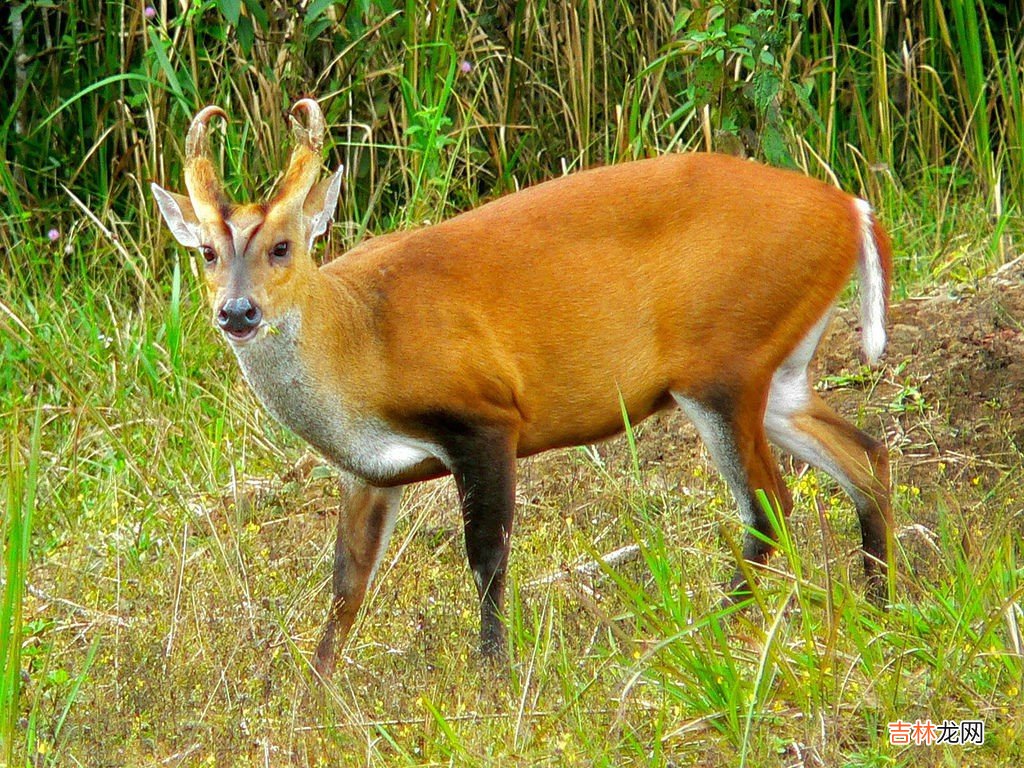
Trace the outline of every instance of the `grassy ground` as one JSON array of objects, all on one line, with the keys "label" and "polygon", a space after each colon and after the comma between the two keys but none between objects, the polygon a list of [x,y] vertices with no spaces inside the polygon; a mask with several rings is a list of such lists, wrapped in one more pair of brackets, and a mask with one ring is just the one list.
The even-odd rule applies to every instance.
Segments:
[{"label": "grassy ground", "polygon": [[[760,3],[695,13],[671,4],[459,4],[431,5],[309,3],[305,11],[258,16],[252,3],[212,2],[177,15],[108,3],[25,4],[26,49],[0,56],[1,86],[18,104],[0,127],[7,163],[0,164],[0,488],[5,500],[0,626],[0,765],[594,765],[815,766],[1020,765],[1022,761],[1022,520],[1024,505],[1024,295],[1019,265],[991,275],[1020,252],[1024,120],[1015,20],[968,1],[919,4],[911,15],[882,3],[842,3]],[[795,164],[871,198],[894,235],[898,273],[885,364],[874,372],[858,367],[852,316],[842,315],[818,373],[828,400],[891,447],[899,553],[895,605],[883,614],[864,603],[852,506],[818,474],[786,463],[797,505],[753,606],[727,615],[715,609],[740,533],[732,503],[690,427],[676,414],[639,425],[636,438],[523,461],[511,576],[510,669],[482,668],[475,656],[476,612],[451,481],[437,481],[412,490],[378,580],[325,701],[304,701],[309,659],[325,614],[337,499],[329,469],[261,411],[210,325],[192,257],[171,248],[144,189],[151,178],[178,189],[180,132],[197,105],[216,100],[238,116],[222,138],[230,190],[266,190],[287,147],[282,105],[313,87],[324,100],[332,127],[331,159],[352,171],[334,245],[434,218],[565,169],[687,147],[712,147]],[[984,746],[891,746],[888,722],[984,720]],[[613,567],[592,567],[602,554],[622,554]]]}]

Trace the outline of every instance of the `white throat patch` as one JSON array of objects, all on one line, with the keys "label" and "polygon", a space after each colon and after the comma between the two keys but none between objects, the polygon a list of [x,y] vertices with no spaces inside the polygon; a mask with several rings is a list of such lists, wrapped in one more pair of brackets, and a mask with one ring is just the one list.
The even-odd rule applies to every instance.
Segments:
[{"label": "white throat patch", "polygon": [[276,419],[308,442],[334,464],[372,483],[384,483],[432,457],[449,467],[447,457],[441,447],[427,441],[397,433],[378,419],[355,412],[346,402],[344,393],[327,393],[316,385],[305,366],[300,353],[301,314],[292,312],[266,324],[257,337],[245,344],[232,346],[246,380],[266,408]]}]

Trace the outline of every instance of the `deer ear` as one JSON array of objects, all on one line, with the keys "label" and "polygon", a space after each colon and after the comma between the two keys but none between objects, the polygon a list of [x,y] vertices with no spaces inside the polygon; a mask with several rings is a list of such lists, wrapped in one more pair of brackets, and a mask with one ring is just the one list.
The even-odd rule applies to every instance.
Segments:
[{"label": "deer ear", "polygon": [[307,248],[311,249],[316,239],[327,232],[338,204],[344,167],[340,166],[334,174],[314,185],[304,201],[303,212],[307,220],[308,226]]},{"label": "deer ear", "polygon": [[182,246],[193,248],[200,246],[200,225],[193,206],[188,196],[170,192],[152,182],[151,189],[163,217],[173,235]]}]

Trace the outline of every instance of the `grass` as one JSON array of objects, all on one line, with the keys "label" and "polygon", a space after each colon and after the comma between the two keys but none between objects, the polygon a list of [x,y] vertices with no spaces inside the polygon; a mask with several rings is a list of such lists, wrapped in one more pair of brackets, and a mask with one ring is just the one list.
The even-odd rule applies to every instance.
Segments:
[{"label": "grass", "polygon": [[[4,550],[0,612],[0,753],[4,765],[308,764],[785,765],[1013,765],[1021,763],[1020,508],[1024,478],[1011,424],[971,480],[940,472],[914,485],[911,430],[962,405],[927,388],[932,375],[901,359],[879,373],[835,372],[827,384],[850,394],[847,412],[892,441],[899,537],[897,603],[883,614],[863,602],[849,503],[810,473],[795,481],[797,510],[783,531],[783,550],[746,611],[720,612],[716,587],[731,571],[730,543],[740,538],[732,502],[685,426],[676,421],[640,425],[625,441],[523,462],[508,622],[514,663],[506,673],[479,666],[473,652],[476,615],[452,486],[444,480],[411,492],[393,543],[326,702],[302,704],[308,660],[325,613],[336,496],[327,468],[308,468],[303,445],[261,412],[210,327],[193,260],[170,246],[144,189],[152,178],[180,187],[180,137],[195,107],[216,100],[236,116],[220,141],[228,187],[242,198],[267,191],[288,149],[282,107],[309,90],[322,97],[332,129],[331,166],[343,161],[350,175],[333,245],[434,219],[568,168],[708,145],[793,163],[870,197],[893,232],[898,258],[897,298],[937,291],[968,292],[1020,248],[1023,165],[1019,17],[965,1],[921,4],[917,17],[878,3],[727,3],[703,15],[656,3],[437,5],[429,17],[419,4],[310,3],[302,14],[260,15],[258,3],[205,2],[149,21],[140,6],[85,2],[60,9],[30,2],[20,10],[27,34],[0,39],[4,93],[15,106],[2,123],[0,307],[0,444]],[[887,722],[985,719],[984,747],[896,747],[887,743]],[[637,553],[612,567],[575,569],[613,550]]]},{"label": "grass", "polygon": [[3,648],[3,674],[0,678],[0,704],[4,715],[0,725],[5,754],[5,763],[9,764],[12,760],[20,706],[22,639],[24,630],[23,609],[24,592],[28,570],[32,520],[35,504],[35,494],[38,477],[39,439],[39,411],[32,432],[29,465],[25,466],[14,442],[10,442],[10,451],[7,464],[5,533],[4,548],[5,559],[2,601],[0,605],[0,648]]}]

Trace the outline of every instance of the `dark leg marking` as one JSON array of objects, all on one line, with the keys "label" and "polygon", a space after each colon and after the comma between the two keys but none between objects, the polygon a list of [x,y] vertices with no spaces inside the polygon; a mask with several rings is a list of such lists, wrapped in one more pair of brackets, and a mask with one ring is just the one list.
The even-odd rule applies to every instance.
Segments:
[{"label": "dark leg marking", "polygon": [[500,619],[503,613],[505,584],[513,524],[516,474],[514,434],[506,427],[489,425],[481,426],[463,422],[443,435],[435,434],[449,456],[462,508],[467,556],[480,599],[480,650],[487,657],[503,658],[507,655],[504,625]]}]

